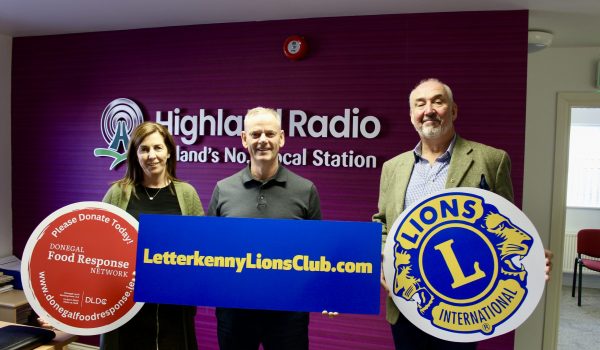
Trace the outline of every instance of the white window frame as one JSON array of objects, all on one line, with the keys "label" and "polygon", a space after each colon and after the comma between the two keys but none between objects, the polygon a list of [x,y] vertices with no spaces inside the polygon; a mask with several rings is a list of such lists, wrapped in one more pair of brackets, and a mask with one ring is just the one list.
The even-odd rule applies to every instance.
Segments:
[{"label": "white window frame", "polygon": [[570,131],[569,154],[568,178],[567,187],[567,207],[572,208],[600,208],[600,108],[572,108],[571,113],[571,126]]}]

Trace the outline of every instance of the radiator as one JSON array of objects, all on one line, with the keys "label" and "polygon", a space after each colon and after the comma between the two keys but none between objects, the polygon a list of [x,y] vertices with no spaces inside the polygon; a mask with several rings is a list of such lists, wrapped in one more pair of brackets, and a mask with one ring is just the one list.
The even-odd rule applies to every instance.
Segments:
[{"label": "radiator", "polygon": [[[576,232],[566,232],[565,235],[563,257],[563,272],[568,272],[573,273],[574,267],[574,261],[577,254],[577,236]],[[596,273],[584,267],[581,271],[585,274],[592,273]],[[591,258],[591,259],[600,260],[600,259]]]}]

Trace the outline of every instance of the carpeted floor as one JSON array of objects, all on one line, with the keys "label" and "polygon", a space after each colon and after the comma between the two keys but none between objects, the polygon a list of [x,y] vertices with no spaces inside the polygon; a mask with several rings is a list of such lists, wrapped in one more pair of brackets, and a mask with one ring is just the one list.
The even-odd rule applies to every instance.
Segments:
[{"label": "carpeted floor", "polygon": [[584,288],[582,291],[582,303],[581,307],[577,307],[577,290],[574,299],[571,295],[571,286],[563,286],[562,289],[560,315],[558,341],[558,350],[585,349],[600,349],[600,289],[590,288]]}]

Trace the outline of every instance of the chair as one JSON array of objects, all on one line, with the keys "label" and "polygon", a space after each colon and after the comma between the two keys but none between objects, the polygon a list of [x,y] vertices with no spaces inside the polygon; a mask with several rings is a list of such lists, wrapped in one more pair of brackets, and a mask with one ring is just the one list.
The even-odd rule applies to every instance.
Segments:
[{"label": "chair", "polygon": [[[589,257],[600,258],[600,229],[582,229],[577,234],[577,256],[575,259],[575,263],[573,276],[572,293],[572,297],[575,297],[576,277],[578,275],[578,306],[581,306],[582,273],[582,266],[595,271],[600,272],[600,261],[587,258]],[[582,258],[582,254],[586,256],[585,258]]]}]

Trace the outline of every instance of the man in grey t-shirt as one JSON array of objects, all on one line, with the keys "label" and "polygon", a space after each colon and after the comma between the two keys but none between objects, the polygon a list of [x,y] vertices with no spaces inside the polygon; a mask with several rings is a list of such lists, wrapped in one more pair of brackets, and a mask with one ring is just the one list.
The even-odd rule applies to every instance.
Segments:
[{"label": "man in grey t-shirt", "polygon": [[[258,107],[247,111],[244,122],[244,130],[241,136],[243,146],[247,149],[250,157],[250,164],[239,172],[218,182],[214,189],[208,210],[208,216],[259,218],[275,218],[321,220],[320,202],[317,190],[313,183],[283,167],[278,160],[279,149],[284,145],[285,139],[278,113],[272,109]],[[216,313],[219,346],[221,350],[258,349],[261,342],[265,350],[308,350],[308,313],[302,312],[217,308]]]}]

